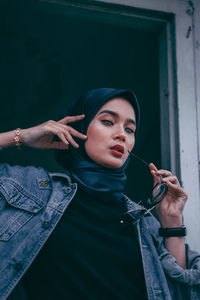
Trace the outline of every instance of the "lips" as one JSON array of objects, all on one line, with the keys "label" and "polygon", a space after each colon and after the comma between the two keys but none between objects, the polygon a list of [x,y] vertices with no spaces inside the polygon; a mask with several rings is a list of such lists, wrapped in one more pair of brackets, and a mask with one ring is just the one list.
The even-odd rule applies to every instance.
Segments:
[{"label": "lips", "polygon": [[120,154],[124,154],[124,147],[118,144],[114,145],[112,148],[111,146],[111,150],[114,150],[120,153]]}]

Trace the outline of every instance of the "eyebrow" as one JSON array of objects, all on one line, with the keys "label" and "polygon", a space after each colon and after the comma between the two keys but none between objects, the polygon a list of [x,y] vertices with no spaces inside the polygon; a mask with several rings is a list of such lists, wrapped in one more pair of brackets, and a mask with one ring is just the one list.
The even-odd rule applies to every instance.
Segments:
[{"label": "eyebrow", "polygon": [[[116,112],[109,110],[104,110],[100,112],[99,115],[104,114],[102,113],[107,113],[115,117],[119,117],[119,116]],[[133,124],[136,125],[136,121],[132,119],[127,119],[128,122]]]}]

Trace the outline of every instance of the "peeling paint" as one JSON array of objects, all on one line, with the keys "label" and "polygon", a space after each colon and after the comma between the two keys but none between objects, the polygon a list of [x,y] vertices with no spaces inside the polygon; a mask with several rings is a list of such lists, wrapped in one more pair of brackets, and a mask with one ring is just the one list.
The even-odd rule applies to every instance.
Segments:
[{"label": "peeling paint", "polygon": [[193,16],[194,14],[194,10],[195,10],[193,2],[190,0],[188,0],[188,7],[186,11],[186,12],[189,16]]},{"label": "peeling paint", "polygon": [[187,31],[186,38],[189,38],[190,34],[192,30],[192,28],[193,27],[189,26]]}]

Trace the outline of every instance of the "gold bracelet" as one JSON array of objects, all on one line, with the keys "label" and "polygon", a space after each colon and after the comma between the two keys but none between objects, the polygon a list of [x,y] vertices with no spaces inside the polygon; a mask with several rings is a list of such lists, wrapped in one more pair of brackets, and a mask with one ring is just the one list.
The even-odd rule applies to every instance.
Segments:
[{"label": "gold bracelet", "polygon": [[15,144],[19,151],[20,149],[21,151],[21,145],[22,141],[20,136],[21,132],[21,129],[19,128],[18,127],[15,131],[15,137],[14,138]]}]

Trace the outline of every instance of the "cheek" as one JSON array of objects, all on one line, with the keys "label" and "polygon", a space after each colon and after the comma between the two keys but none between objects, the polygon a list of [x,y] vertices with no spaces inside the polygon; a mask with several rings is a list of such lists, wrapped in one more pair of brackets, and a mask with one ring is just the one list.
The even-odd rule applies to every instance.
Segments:
[{"label": "cheek", "polygon": [[134,149],[135,142],[135,138],[136,137],[132,138],[128,141],[127,145],[127,149],[130,151],[132,151],[133,147]]},{"label": "cheek", "polygon": [[103,146],[102,140],[103,141],[107,140],[106,139],[105,130],[103,130],[102,126],[97,124],[94,124],[88,128],[87,135],[88,139],[86,140],[85,145],[86,152],[93,150],[97,150]]},{"label": "cheek", "polygon": [[92,126],[92,127],[88,129],[87,133],[88,141],[87,139],[86,143],[87,141],[91,143],[91,142],[95,143],[96,141],[100,141],[105,138],[105,132],[102,127],[103,126],[97,125],[96,126]]}]

